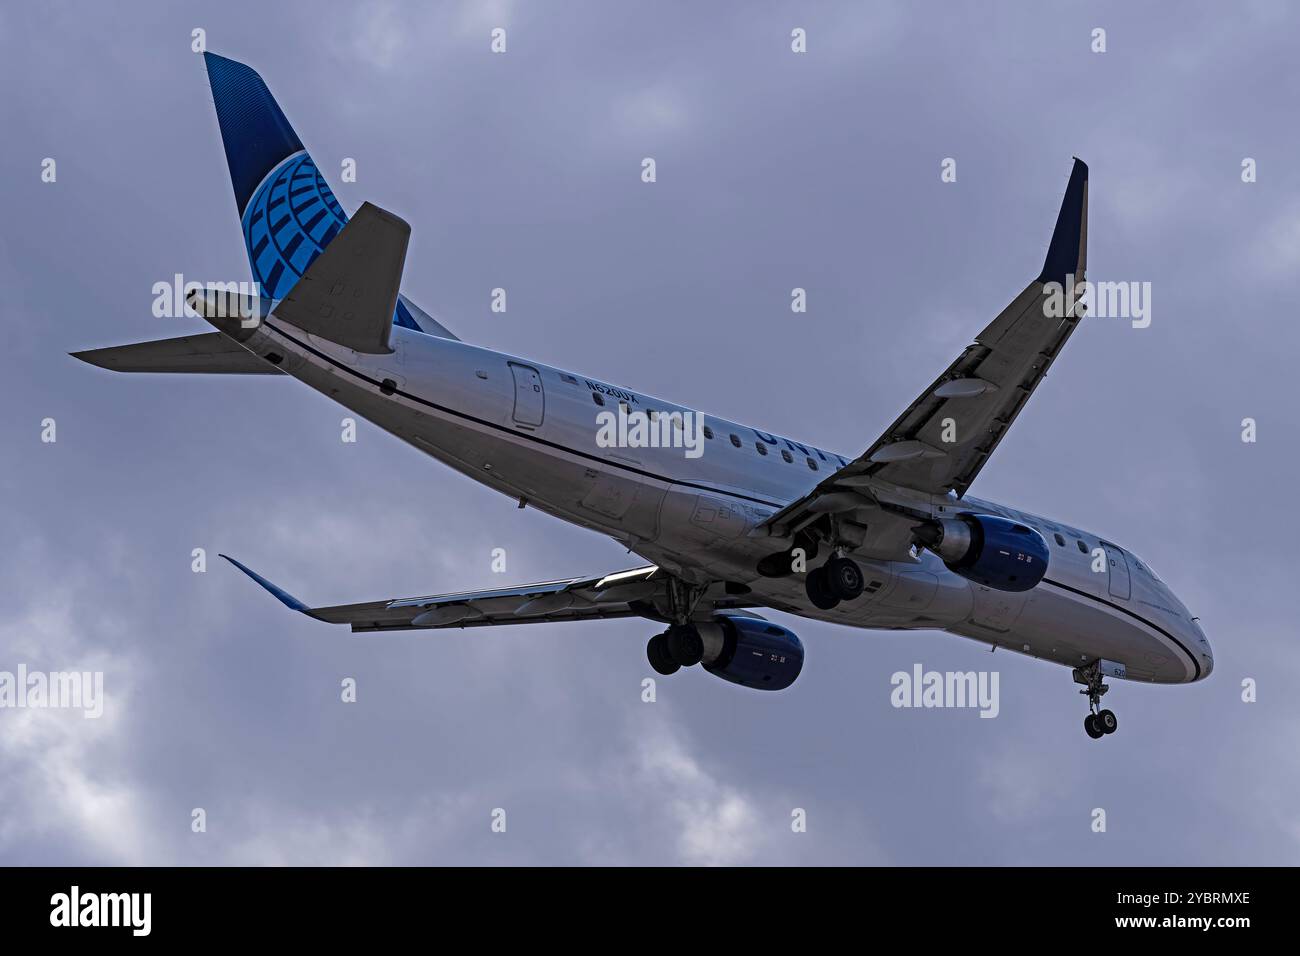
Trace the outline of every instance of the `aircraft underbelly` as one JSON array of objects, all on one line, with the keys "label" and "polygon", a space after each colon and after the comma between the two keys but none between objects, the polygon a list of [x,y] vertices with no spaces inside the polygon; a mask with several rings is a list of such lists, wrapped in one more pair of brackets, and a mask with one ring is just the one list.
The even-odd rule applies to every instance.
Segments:
[{"label": "aircraft underbelly", "polygon": [[1099,658],[1124,664],[1129,680],[1176,684],[1193,679],[1196,667],[1172,638],[1153,625],[1119,608],[1087,596],[1070,593],[1045,582],[1032,591],[1013,629],[995,641],[1011,649],[1073,667],[1081,666]]},{"label": "aircraft underbelly", "polygon": [[[386,431],[479,482],[554,515],[623,540],[652,540],[658,536],[658,522],[664,491],[651,482],[632,480],[617,466],[557,453],[545,443],[545,426],[514,429],[478,418],[432,407],[401,394],[387,396],[358,376],[308,357],[293,356],[292,373],[301,381]],[[394,373],[381,370],[403,392],[407,380],[396,381]]]}]

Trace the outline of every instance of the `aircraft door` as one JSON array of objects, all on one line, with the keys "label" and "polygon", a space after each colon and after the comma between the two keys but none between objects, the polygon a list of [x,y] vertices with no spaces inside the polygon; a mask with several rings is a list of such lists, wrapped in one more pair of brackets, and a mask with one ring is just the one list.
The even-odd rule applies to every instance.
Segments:
[{"label": "aircraft door", "polygon": [[1102,542],[1107,556],[1109,571],[1109,593],[1114,597],[1125,599],[1129,599],[1131,595],[1131,586],[1130,573],[1124,553],[1114,545]]},{"label": "aircraft door", "polygon": [[510,362],[509,366],[514,380],[515,392],[513,418],[516,425],[532,428],[540,426],[543,421],[545,400],[541,377],[536,369],[530,366]]}]

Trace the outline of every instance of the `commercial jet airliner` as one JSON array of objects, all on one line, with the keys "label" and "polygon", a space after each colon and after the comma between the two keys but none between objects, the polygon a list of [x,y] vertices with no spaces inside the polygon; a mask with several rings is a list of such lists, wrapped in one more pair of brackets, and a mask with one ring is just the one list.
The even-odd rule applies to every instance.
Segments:
[{"label": "commercial jet airliner", "polygon": [[411,227],[398,217],[367,202],[348,218],[260,76],[246,65],[207,52],[206,66],[257,294],[247,297],[227,288],[193,289],[185,301],[215,332],[74,353],[94,365],[119,371],[288,375],[294,377],[437,460],[525,505],[611,537],[649,563],[630,570],[522,586],[311,608],[234,559],[227,559],[294,611],[359,632],[476,627],[640,616],[664,627],[646,645],[650,666],[664,676],[694,665],[724,680],[759,690],[787,689],[799,676],[806,652],[796,633],[760,615],[760,608],[867,629],[936,629],[1071,668],[1088,701],[1085,731],[1095,739],[1116,730],[1116,716],[1100,705],[1108,677],[1163,684],[1199,681],[1213,669],[1212,650],[1197,620],[1159,577],[1132,552],[1089,531],[968,496],[966,492],[1084,316],[1085,304],[1060,292],[1085,282],[1088,168],[1075,160],[1041,272],[863,453],[851,459],[774,433],[697,412],[624,385],[465,343],[398,291]]}]

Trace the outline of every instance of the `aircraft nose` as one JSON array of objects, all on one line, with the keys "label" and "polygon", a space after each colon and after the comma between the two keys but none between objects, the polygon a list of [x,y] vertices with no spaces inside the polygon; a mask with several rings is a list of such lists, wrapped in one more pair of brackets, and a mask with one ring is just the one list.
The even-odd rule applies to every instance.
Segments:
[{"label": "aircraft nose", "polygon": [[1198,620],[1193,618],[1191,622],[1194,641],[1193,651],[1199,660],[1201,672],[1200,679],[1207,678],[1214,668],[1214,658],[1212,649],[1204,632]]}]

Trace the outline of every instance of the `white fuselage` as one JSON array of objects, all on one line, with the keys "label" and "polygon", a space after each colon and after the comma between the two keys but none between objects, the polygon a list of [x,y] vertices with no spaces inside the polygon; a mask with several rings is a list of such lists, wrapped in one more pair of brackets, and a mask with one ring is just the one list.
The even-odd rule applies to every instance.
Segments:
[{"label": "white fuselage", "polygon": [[463,343],[394,326],[392,355],[355,353],[289,325],[272,315],[243,345],[261,356],[279,356],[281,369],[440,461],[505,494],[558,517],[613,537],[649,561],[690,582],[726,581],[748,586],[755,604],[854,627],[884,629],[938,629],[1075,668],[1099,659],[1124,664],[1129,679],[1177,684],[1208,676],[1214,662],[1208,640],[1183,604],[1132,553],[1082,530],[973,498],[941,497],[919,499],[932,516],[959,510],[1003,515],[1037,528],[1051,548],[1047,575],[1033,590],[1017,593],[994,590],[959,577],[927,550],[908,561],[878,561],[855,556],[868,582],[862,597],[822,612],[808,601],[801,576],[761,577],[755,566],[774,546],[746,532],[848,462],[841,456],[722,419],[703,416],[711,434],[698,457],[688,457],[681,447],[602,447],[596,416],[625,402],[632,411],[686,412],[690,409],[599,380]]}]

